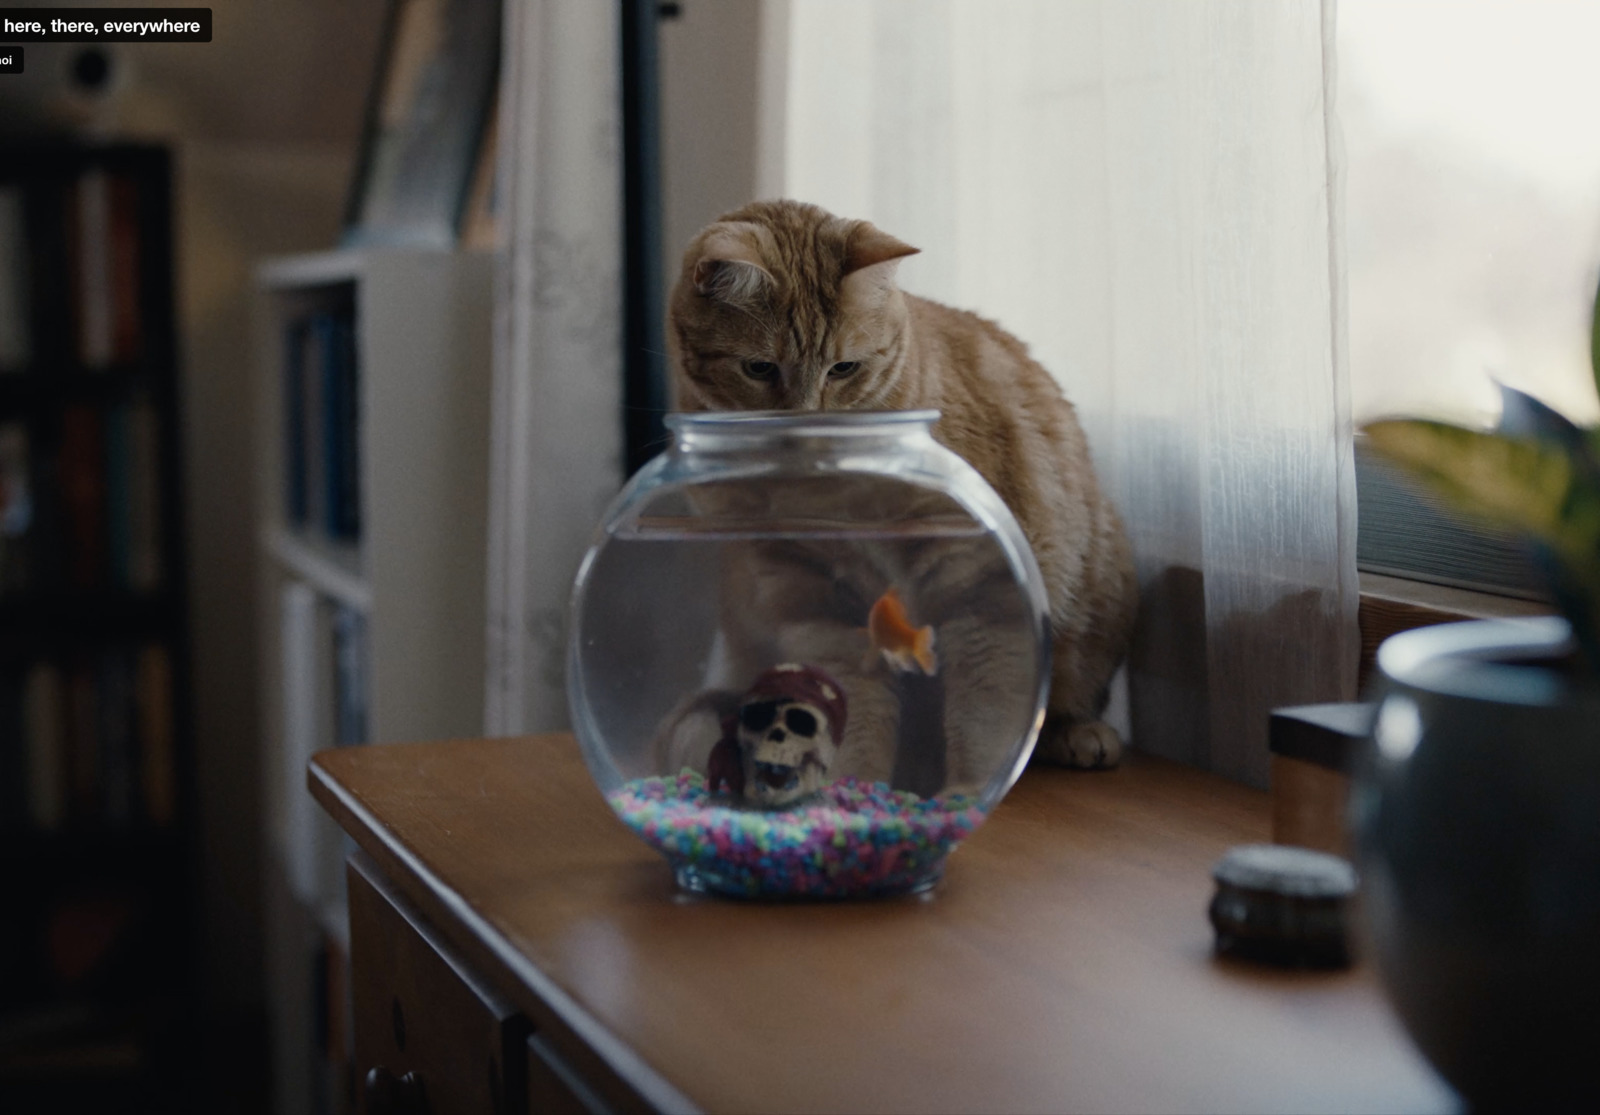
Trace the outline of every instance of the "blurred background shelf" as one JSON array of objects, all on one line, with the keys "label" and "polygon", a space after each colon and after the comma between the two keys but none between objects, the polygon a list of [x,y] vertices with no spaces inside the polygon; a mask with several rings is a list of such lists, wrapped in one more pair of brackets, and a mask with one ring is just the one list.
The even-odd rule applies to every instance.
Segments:
[{"label": "blurred background shelf", "polygon": [[112,367],[104,370],[89,370],[79,366],[64,368],[47,368],[35,366],[0,375],[0,415],[53,402],[93,402],[120,401],[146,396],[163,385],[163,372],[143,366]]},{"label": "blurred background shelf", "polygon": [[138,826],[106,826],[45,831],[34,829],[0,829],[0,863],[7,871],[34,874],[46,871],[95,872],[116,875],[136,875],[150,873],[171,873],[175,866],[181,868],[183,834],[173,829],[142,825]]},{"label": "blurred background shelf", "polygon": [[136,595],[114,590],[97,590],[78,593],[67,590],[53,590],[0,600],[0,645],[19,639],[43,643],[78,642],[91,634],[130,635],[148,632],[176,635],[179,623],[177,604],[172,594]]},{"label": "blurred background shelf", "polygon": [[263,531],[263,546],[270,555],[278,561],[286,572],[309,584],[322,594],[348,607],[364,612],[369,611],[372,604],[371,587],[360,571],[360,550],[353,545],[314,540],[281,527],[270,527]]},{"label": "blurred background shelf", "polygon": [[130,1103],[153,1095],[156,1062],[194,1030],[197,840],[189,661],[172,230],[172,159],[161,145],[11,144],[0,151],[0,327],[0,696],[0,864],[9,882],[0,914],[0,1103],[91,1074]]},{"label": "blurred background shelf", "polygon": [[332,747],[481,734],[483,721],[488,448],[493,259],[486,252],[365,248],[267,259],[256,268],[258,353],[255,396],[262,632],[258,669],[266,696],[262,728],[267,847],[268,953],[276,1092],[283,1111],[308,1092],[342,1095],[326,1081],[344,1072],[349,939],[343,865],[349,844],[306,793],[306,767],[312,753]]},{"label": "blurred background shelf", "polygon": [[264,290],[297,291],[342,283],[353,283],[360,279],[371,261],[382,256],[383,249],[356,249],[352,248],[284,256],[265,261],[257,269],[258,286]]}]

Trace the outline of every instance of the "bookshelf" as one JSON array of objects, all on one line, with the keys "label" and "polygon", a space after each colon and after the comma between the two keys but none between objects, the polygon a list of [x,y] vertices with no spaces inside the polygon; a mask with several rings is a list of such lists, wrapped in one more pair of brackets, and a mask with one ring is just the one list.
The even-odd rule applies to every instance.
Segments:
[{"label": "bookshelf", "polygon": [[194,985],[195,821],[180,468],[179,385],[175,338],[170,156],[164,148],[140,145],[52,145],[0,147],[0,867],[7,877],[0,924],[0,1085],[45,1086],[52,1077],[95,1075],[125,1096],[152,1097],[159,1086],[159,1033],[187,1010]]},{"label": "bookshelf", "polygon": [[280,1110],[292,1110],[309,1091],[315,1109],[336,1111],[349,1101],[341,1034],[348,952],[343,864],[347,843],[309,798],[305,773],[310,754],[330,747],[477,735],[483,730],[488,460],[493,261],[488,253],[362,248],[267,260],[256,271],[260,295],[257,412],[261,571],[262,661],[269,867],[269,958]]}]

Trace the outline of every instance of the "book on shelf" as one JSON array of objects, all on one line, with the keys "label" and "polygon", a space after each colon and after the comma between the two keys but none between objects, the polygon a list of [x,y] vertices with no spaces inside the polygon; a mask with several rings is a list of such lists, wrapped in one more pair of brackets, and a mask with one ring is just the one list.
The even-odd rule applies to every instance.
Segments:
[{"label": "book on shelf", "polygon": [[283,387],[284,440],[283,451],[283,469],[285,481],[285,511],[287,520],[292,526],[303,527],[309,519],[309,479],[307,475],[305,412],[305,352],[307,325],[304,319],[297,318],[286,323],[284,332]]},{"label": "book on shelf", "polygon": [[133,363],[143,355],[143,315],[141,307],[139,181],[128,174],[114,175],[111,184],[111,218],[109,247],[111,288],[112,362]]},{"label": "book on shelf", "polygon": [[315,591],[304,583],[292,581],[284,585],[280,595],[281,670],[283,727],[283,830],[280,836],[290,890],[304,901],[315,903],[325,891],[325,835],[316,807],[305,785],[305,771],[312,755],[321,748],[326,732],[322,725],[322,687],[319,683],[318,597]]},{"label": "book on shelf", "polygon": [[288,523],[340,542],[355,542],[360,536],[359,429],[360,397],[354,319],[349,312],[321,311],[285,322],[283,360],[285,510]]},{"label": "book on shelf", "polygon": [[341,897],[344,841],[334,823],[314,804],[305,783],[307,765],[316,751],[366,742],[367,643],[365,619],[359,612],[321,597],[312,586],[292,579],[283,586],[280,597],[284,799],[282,845],[291,890],[303,901],[317,907]]},{"label": "book on shelf", "polygon": [[318,530],[324,529],[327,517],[328,493],[326,442],[327,411],[324,404],[323,346],[315,318],[308,321],[301,337],[303,352],[300,365],[302,384],[301,393],[303,440],[301,448],[306,476],[306,516],[303,525]]},{"label": "book on shelf", "polygon": [[175,821],[177,800],[172,668],[169,648],[158,641],[141,644],[118,643],[72,653],[65,660],[41,659],[0,670],[0,769],[8,772],[3,792],[15,794],[17,809],[0,808],[0,822],[50,832],[73,824],[122,829],[138,826],[166,827]]},{"label": "book on shelf", "polygon": [[283,733],[283,831],[280,836],[290,890],[303,901],[315,906],[326,898],[330,889],[328,861],[334,844],[305,784],[306,768],[313,754],[324,747],[330,735],[326,686],[319,667],[331,660],[319,629],[319,603],[317,593],[305,583],[292,581],[284,585],[280,597]]},{"label": "book on shelf", "polygon": [[152,642],[138,650],[135,698],[140,744],[140,775],[146,819],[156,827],[167,827],[175,822],[177,813],[177,768],[175,746],[173,671],[170,653],[164,645]]},{"label": "book on shelf", "polygon": [[28,463],[33,503],[31,520],[19,543],[26,565],[26,576],[18,583],[8,586],[8,595],[19,596],[32,592],[60,589],[67,583],[65,555],[68,537],[61,487],[61,458],[58,439],[53,443],[42,438],[30,445]]},{"label": "book on shelf", "polygon": [[129,175],[93,168],[78,177],[68,215],[76,315],[76,357],[85,367],[97,370],[138,359],[141,345],[139,274],[138,181]]},{"label": "book on shelf", "polygon": [[131,525],[127,586],[137,592],[154,592],[160,587],[164,576],[162,544],[161,455],[161,432],[159,415],[154,404],[146,399],[132,404],[129,421],[129,455]]},{"label": "book on shelf", "polygon": [[7,741],[0,749],[0,829],[28,824],[27,775],[27,754],[23,747],[10,745],[10,741],[26,739],[25,677],[13,671],[0,674],[0,741]]},{"label": "book on shelf", "polygon": [[[138,174],[91,164],[66,178],[49,175],[35,178],[31,187],[14,181],[0,186],[0,372],[20,372],[58,351],[84,370],[99,371],[140,361],[146,342],[142,271],[145,250],[141,240],[141,180]],[[63,339],[60,349],[35,343],[36,334],[49,339],[59,330]]]},{"label": "book on shelf", "polygon": [[64,686],[60,669],[50,662],[37,662],[28,671],[26,681],[25,730],[28,778],[29,817],[33,827],[47,831],[59,829],[66,818]]},{"label": "book on shelf", "polygon": [[159,451],[160,447],[158,419],[153,403],[142,399],[109,408],[106,418],[107,513],[110,526],[110,562],[113,584],[141,594],[157,590],[161,581]]},{"label": "book on shelf", "polygon": [[65,583],[77,589],[115,588],[145,595],[160,589],[163,574],[159,415],[152,401],[142,398],[98,408],[77,403],[64,409],[55,450],[36,457],[27,425],[19,420],[0,422],[0,594],[15,596]]},{"label": "book on shelf", "polygon": [[104,584],[107,565],[107,542],[104,427],[105,415],[101,410],[85,405],[74,405],[66,408],[62,416],[59,471],[60,493],[67,543],[65,555],[70,585],[79,589],[94,589]]},{"label": "book on shelf", "polygon": [[21,421],[0,422],[0,594],[25,588],[29,580],[28,536],[33,519],[33,490],[30,475],[28,427]]},{"label": "book on shelf", "polygon": [[367,691],[368,650],[366,617],[358,610],[342,605],[333,605],[332,627],[335,669],[334,679],[336,728],[334,742],[336,746],[350,746],[364,743],[368,740],[367,709]]},{"label": "book on shelf", "polygon": [[360,407],[355,323],[351,316],[341,315],[333,320],[330,341],[336,372],[337,405],[330,407],[337,434],[329,449],[338,459],[338,477],[329,529],[337,537],[351,542],[360,537],[359,415]]},{"label": "book on shelf", "polygon": [[325,488],[321,502],[322,507],[321,528],[331,539],[343,538],[342,528],[343,468],[345,463],[342,451],[342,378],[338,320],[333,314],[320,314],[313,321],[313,333],[317,350],[320,375],[320,419],[317,425],[321,436],[321,477]]},{"label": "book on shelf", "polygon": [[325,410],[321,403],[323,393],[322,348],[314,317],[305,317],[288,322],[285,329],[284,391],[285,395],[284,460],[287,483],[286,517],[291,526],[301,530],[320,529],[326,518]]},{"label": "book on shelf", "polygon": [[133,821],[135,814],[135,769],[137,762],[135,728],[135,711],[131,654],[115,649],[103,651],[96,665],[96,703],[98,714],[99,769],[101,773],[100,815],[106,824],[115,827],[126,827]]},{"label": "book on shelf", "polygon": [[112,356],[112,312],[110,178],[103,170],[92,170],[81,177],[76,185],[74,206],[69,211],[69,238],[74,247],[77,324],[77,358],[87,367],[102,367],[110,363]]},{"label": "book on shelf", "polygon": [[99,816],[100,754],[98,735],[99,718],[93,670],[86,658],[80,657],[70,668],[66,698],[66,735],[64,747],[69,819],[78,824],[93,823]]},{"label": "book on shelf", "polygon": [[23,193],[18,185],[0,187],[0,373],[21,371],[32,361],[31,285],[29,275],[30,253]]},{"label": "book on shelf", "polygon": [[104,414],[104,432],[105,494],[106,547],[111,578],[114,583],[126,585],[126,575],[130,562],[132,524],[130,423],[128,408],[112,405]]}]

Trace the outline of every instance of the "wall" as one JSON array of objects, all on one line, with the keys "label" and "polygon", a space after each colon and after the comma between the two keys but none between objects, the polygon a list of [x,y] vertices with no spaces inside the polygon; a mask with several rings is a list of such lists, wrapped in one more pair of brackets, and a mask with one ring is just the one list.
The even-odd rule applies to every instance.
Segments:
[{"label": "wall", "polygon": [[667,287],[676,279],[687,243],[698,230],[722,213],[738,207],[758,196],[759,48],[769,0],[681,0],[679,17],[660,20],[660,38],[663,262]]}]

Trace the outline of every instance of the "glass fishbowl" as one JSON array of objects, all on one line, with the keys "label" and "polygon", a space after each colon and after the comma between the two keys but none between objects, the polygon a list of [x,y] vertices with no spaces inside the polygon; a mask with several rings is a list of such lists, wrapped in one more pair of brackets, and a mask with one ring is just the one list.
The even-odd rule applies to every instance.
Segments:
[{"label": "glass fishbowl", "polygon": [[575,580],[569,629],[568,690],[572,722],[588,767],[620,819],[668,859],[686,890],[752,897],[838,897],[911,893],[935,884],[951,851],[980,825],[1025,766],[1042,724],[1049,677],[1048,603],[1034,556],[1005,504],[969,464],[933,440],[937,411],[900,412],[708,413],[670,416],[673,445],[635,475],[609,509]]}]

